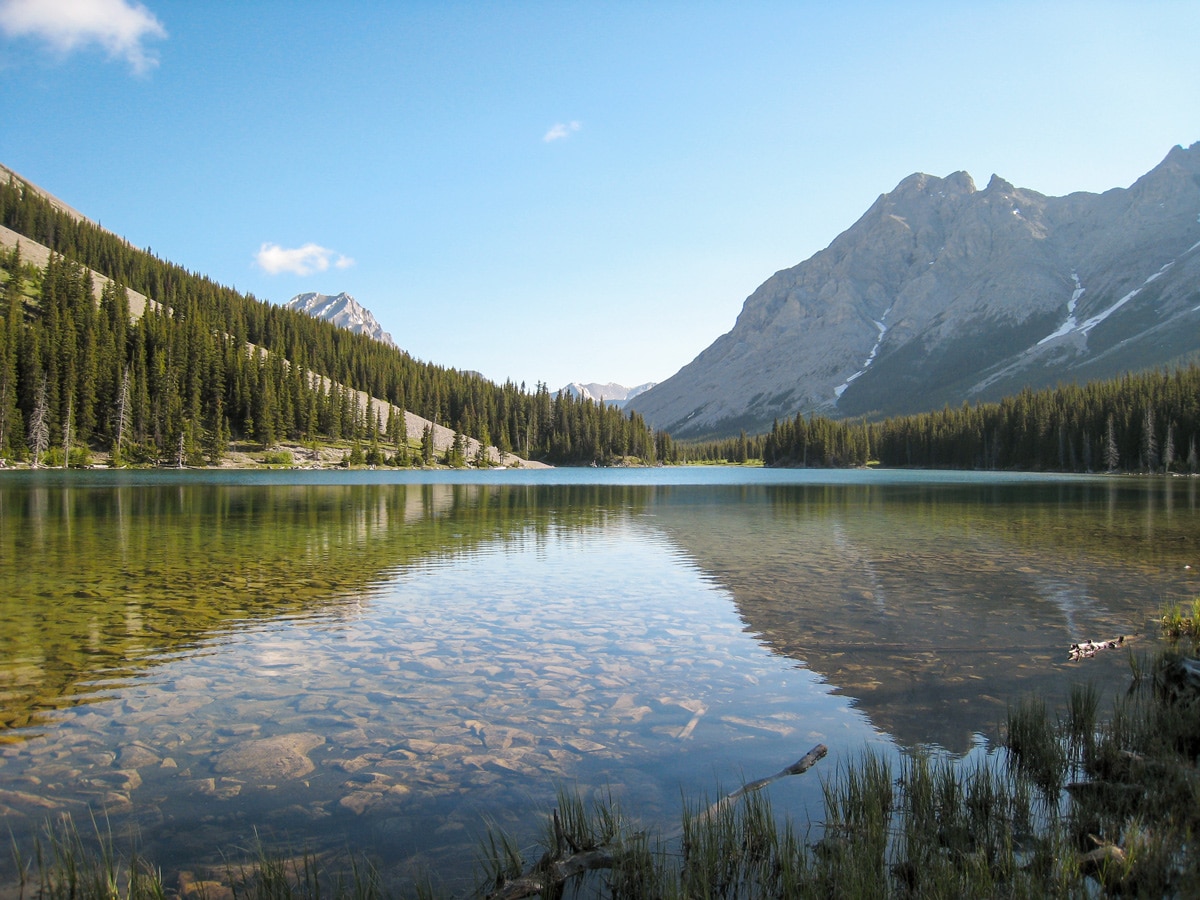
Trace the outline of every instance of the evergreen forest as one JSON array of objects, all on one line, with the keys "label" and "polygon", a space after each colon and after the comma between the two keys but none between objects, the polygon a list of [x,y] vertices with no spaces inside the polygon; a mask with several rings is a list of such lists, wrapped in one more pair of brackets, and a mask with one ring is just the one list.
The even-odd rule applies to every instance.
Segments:
[{"label": "evergreen forest", "polygon": [[[44,269],[23,262],[16,248],[0,254],[0,457],[56,464],[85,462],[90,450],[111,452],[114,463],[217,464],[231,441],[250,441],[268,448],[282,441],[369,443],[378,460],[402,464],[431,462],[429,446],[410,450],[401,415],[371,422],[352,391],[360,391],[498,449],[502,453],[558,464],[609,464],[630,459],[651,463],[677,458],[669,435],[653,433],[640,417],[597,402],[551,394],[542,383],[532,391],[509,382],[501,386],[479,376],[422,362],[401,351],[314,318],[261,301],[171,264],[58,207],[20,180],[0,184],[0,224],[53,251]],[[153,299],[143,315],[132,318],[126,287]],[[92,271],[110,277],[96,302]],[[395,445],[390,456],[379,447]]]},{"label": "evergreen forest", "polygon": [[1194,364],[1171,371],[1128,374],[1118,380],[1071,385],[1036,392],[1029,389],[997,403],[970,405],[876,422],[836,421],[816,416],[776,422],[769,433],[756,439],[741,439],[750,455],[757,449],[766,465],[835,467],[877,464],[886,467],[1081,472],[1194,473],[1200,470],[1197,443],[1200,432],[1200,367]]}]

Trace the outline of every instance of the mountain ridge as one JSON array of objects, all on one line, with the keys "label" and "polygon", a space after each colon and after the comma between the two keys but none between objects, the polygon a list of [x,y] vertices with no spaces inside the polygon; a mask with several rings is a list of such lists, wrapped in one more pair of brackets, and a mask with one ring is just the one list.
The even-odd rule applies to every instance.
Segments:
[{"label": "mountain ridge", "polygon": [[856,223],[803,263],[775,273],[747,298],[735,325],[676,374],[635,399],[629,407],[678,438],[721,436],[769,428],[776,418],[802,413],[839,418],[906,414],[1000,396],[1065,380],[1102,378],[1168,363],[1200,349],[1200,297],[1194,298],[1200,267],[1200,145],[1177,147],[1130,187],[1051,198],[993,176],[982,191],[965,171],[941,178],[916,172],[879,197]]}]

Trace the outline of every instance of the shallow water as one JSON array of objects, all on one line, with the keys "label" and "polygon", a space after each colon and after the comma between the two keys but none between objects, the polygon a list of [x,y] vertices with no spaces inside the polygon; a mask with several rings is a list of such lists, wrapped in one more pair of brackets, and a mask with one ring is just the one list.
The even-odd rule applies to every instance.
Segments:
[{"label": "shallow water", "polygon": [[[1200,517],[1195,479],[1065,478],[966,474],[672,469],[475,473],[14,473],[0,478],[0,814],[19,841],[58,814],[104,813],[115,835],[136,834],[139,849],[166,869],[203,867],[254,843],[331,853],[360,848],[398,885],[421,866],[454,881],[469,874],[485,820],[534,836],[558,786],[613,795],[650,826],[677,819],[682,796],[700,797],[779,770],[819,742],[829,745],[828,775],[870,746],[892,755],[920,748],[956,755],[989,751],[1009,703],[1032,691],[1060,697],[1072,681],[1096,680],[1116,691],[1129,677],[1128,649],[1071,664],[1066,653],[1072,641],[1131,634],[1129,649],[1148,652],[1157,645],[1154,619],[1166,601],[1196,596]],[[811,775],[772,786],[772,801],[802,822],[820,813],[820,779]]]}]

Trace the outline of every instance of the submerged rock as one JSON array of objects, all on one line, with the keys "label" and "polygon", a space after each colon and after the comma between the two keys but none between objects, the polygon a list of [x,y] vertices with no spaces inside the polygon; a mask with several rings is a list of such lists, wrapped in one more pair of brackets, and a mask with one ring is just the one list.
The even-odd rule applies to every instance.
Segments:
[{"label": "submerged rock", "polygon": [[270,782],[300,778],[312,772],[315,766],[307,754],[313,749],[324,744],[325,740],[322,736],[307,731],[248,741],[218,755],[214,763],[214,769],[217,773],[235,775],[250,780]]}]

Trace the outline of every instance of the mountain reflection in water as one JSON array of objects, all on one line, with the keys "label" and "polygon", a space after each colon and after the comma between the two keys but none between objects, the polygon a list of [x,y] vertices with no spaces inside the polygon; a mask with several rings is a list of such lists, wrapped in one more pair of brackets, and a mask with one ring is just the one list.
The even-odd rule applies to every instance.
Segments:
[{"label": "mountain reflection in water", "polygon": [[[729,591],[748,630],[773,650],[815,671],[864,710],[873,722],[905,746],[937,745],[957,753],[966,752],[980,733],[995,738],[1009,706],[1031,692],[1062,699],[1074,682],[1119,683],[1131,650],[1150,651],[1158,641],[1157,618],[1165,602],[1195,595],[1198,527],[1195,479],[1110,479],[1029,485],[811,485],[740,489],[737,496],[657,498],[656,521],[714,581]],[[1071,643],[1129,635],[1128,647],[1076,663],[1067,658]]]}]

